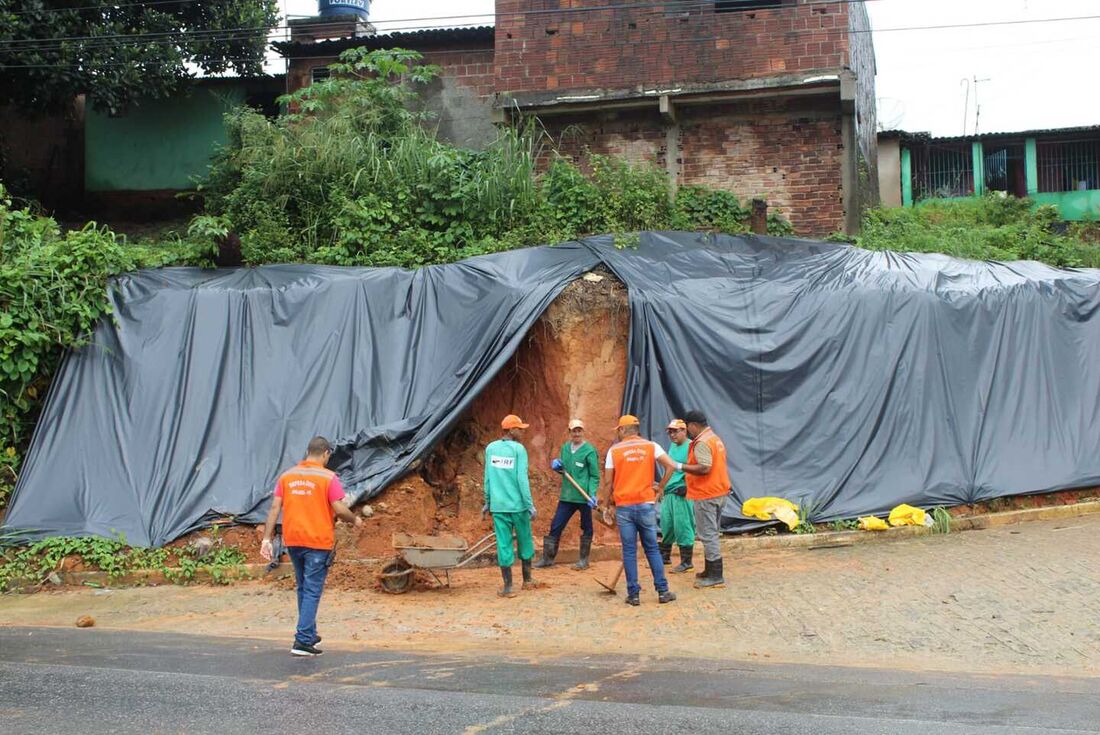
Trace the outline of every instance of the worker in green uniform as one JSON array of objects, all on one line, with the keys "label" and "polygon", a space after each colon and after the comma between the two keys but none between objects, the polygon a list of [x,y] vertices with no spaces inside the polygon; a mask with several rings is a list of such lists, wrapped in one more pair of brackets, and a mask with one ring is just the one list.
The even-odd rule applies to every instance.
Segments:
[{"label": "worker in green uniform", "polygon": [[[662,495],[660,512],[661,534],[660,552],[666,566],[670,566],[673,543],[679,547],[680,565],[670,569],[670,573],[683,573],[693,569],[692,557],[695,538],[695,526],[694,503],[686,498],[686,483],[683,472],[666,472],[660,484]],[[686,423],[680,419],[674,419],[667,427],[670,442],[667,453],[672,460],[679,463],[687,463],[690,446],[688,440]]]},{"label": "worker in green uniform", "polygon": [[503,579],[503,587],[497,593],[503,597],[514,597],[512,569],[515,558],[513,539],[521,560],[523,579],[523,589],[531,589],[535,587],[531,569],[534,552],[531,522],[537,514],[531,495],[528,474],[528,458],[526,449],[519,441],[528,425],[515,415],[508,415],[501,422],[503,437],[487,445],[484,466],[484,501],[482,517],[491,512],[496,536],[498,561]]},{"label": "worker in green uniform", "polygon": [[[573,569],[583,570],[588,568],[593,535],[592,509],[596,506],[596,498],[599,487],[599,464],[596,450],[593,445],[586,441],[584,425],[580,419],[573,418],[568,425],[570,439],[562,445],[559,457],[551,464],[553,470],[562,474],[560,497],[548,535],[543,540],[542,558],[533,565],[538,568],[552,566],[557,553],[561,535],[574,513],[580,512],[581,532],[579,558]],[[577,489],[577,484],[588,494],[588,499]]]}]

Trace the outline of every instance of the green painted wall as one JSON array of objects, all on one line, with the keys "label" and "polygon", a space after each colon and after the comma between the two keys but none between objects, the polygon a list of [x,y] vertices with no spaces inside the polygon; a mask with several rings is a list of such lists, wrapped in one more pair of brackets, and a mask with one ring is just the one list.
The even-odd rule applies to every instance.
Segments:
[{"label": "green painted wall", "polygon": [[912,172],[911,151],[904,147],[901,151],[902,202],[903,206],[910,206],[913,204],[912,183]]},{"label": "green painted wall", "polygon": [[222,115],[228,109],[245,101],[244,84],[222,83],[215,84],[196,84],[189,95],[169,99],[143,102],[124,116],[112,118],[88,105],[85,126],[85,190],[92,192],[119,191],[183,190],[195,187],[190,177],[204,174],[217,144],[226,141]]},{"label": "green painted wall", "polygon": [[1058,207],[1061,214],[1062,219],[1069,221],[1100,221],[1100,190],[1086,190],[1080,191],[1049,193],[1036,193],[1030,197],[1038,204],[1049,204]]}]

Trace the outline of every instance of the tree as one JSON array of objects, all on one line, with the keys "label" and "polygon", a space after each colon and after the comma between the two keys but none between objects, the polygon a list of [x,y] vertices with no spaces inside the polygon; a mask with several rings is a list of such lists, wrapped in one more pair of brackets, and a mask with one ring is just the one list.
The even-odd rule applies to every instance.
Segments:
[{"label": "tree", "polygon": [[92,106],[112,114],[124,111],[140,97],[161,98],[174,94],[195,72],[252,75],[261,74],[268,32],[277,22],[276,0],[114,0],[0,0],[0,87],[5,98],[33,109],[56,108],[70,102],[75,95],[86,93]]}]

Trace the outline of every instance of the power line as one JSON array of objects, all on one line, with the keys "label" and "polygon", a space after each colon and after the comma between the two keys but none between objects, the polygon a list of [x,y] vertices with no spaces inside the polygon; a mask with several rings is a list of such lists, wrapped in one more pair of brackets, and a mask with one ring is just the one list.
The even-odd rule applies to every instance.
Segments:
[{"label": "power line", "polygon": [[[80,50],[84,50],[123,45],[144,46],[165,44],[174,45],[194,41],[215,43],[277,37],[281,36],[283,41],[294,30],[328,27],[332,24],[321,21],[315,24],[278,25],[273,27],[247,27],[228,29],[187,30],[131,34],[110,34],[98,36],[80,36],[31,39],[11,39],[0,41],[0,51],[39,51],[44,52],[64,50],[68,42],[74,46],[82,42]],[[853,34],[935,30],[1091,20],[1100,19],[1100,15],[1009,20],[871,29],[822,28],[786,31],[786,35],[826,34],[843,35]],[[546,12],[561,14],[573,11],[590,11],[599,9],[646,8],[668,8],[668,3],[564,9]],[[699,9],[713,6],[713,0],[678,3],[676,9]],[[386,34],[434,29],[439,26],[407,26],[386,29]],[[436,20],[487,17],[480,15],[469,15],[419,19],[415,20]],[[665,10],[647,15],[665,15]],[[840,2],[857,2],[860,0],[836,0]],[[6,68],[19,68],[14,65],[0,65]],[[825,0],[809,4],[826,4]],[[520,14],[529,15],[536,11]]]}]

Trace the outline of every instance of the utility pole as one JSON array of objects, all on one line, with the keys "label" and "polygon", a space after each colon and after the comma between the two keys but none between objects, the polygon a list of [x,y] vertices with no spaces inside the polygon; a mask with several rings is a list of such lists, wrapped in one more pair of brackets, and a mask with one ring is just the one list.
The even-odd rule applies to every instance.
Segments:
[{"label": "utility pole", "polygon": [[980,104],[978,100],[978,85],[981,83],[991,81],[991,78],[978,79],[975,74],[973,82],[975,97],[975,125],[974,134],[979,135],[980,109]]}]

